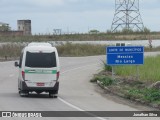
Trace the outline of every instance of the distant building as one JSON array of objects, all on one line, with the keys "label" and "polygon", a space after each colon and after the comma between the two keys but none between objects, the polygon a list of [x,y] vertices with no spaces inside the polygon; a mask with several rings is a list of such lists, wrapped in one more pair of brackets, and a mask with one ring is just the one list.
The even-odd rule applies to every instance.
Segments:
[{"label": "distant building", "polygon": [[23,36],[24,34],[25,33],[21,30],[11,30],[11,28],[8,23],[0,22],[0,36]]},{"label": "distant building", "polygon": [[31,31],[31,20],[18,20],[17,23],[18,31],[23,31],[23,35],[31,35],[32,34]]},{"label": "distant building", "polygon": [[6,26],[9,26],[9,24],[7,23],[0,22],[0,26],[4,26],[2,25]]},{"label": "distant building", "polygon": [[10,28],[8,23],[6,23],[0,22],[0,31],[10,31]]}]

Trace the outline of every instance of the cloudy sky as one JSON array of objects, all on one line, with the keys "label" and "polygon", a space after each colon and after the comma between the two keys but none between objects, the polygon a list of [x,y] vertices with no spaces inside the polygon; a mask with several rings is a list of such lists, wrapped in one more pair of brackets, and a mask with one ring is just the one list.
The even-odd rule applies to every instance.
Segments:
[{"label": "cloudy sky", "polygon": [[[42,33],[44,34],[49,33],[53,33],[53,29],[62,29],[63,32],[87,32],[87,31],[92,29],[96,29],[103,32],[104,32],[112,27],[111,26],[115,10],[114,11],[115,5],[115,0],[0,0],[0,22],[2,22],[9,23],[11,28],[15,30],[17,29],[17,20],[24,19],[28,19],[32,20],[32,33],[35,34]],[[160,31],[160,0],[140,0],[140,11],[145,26],[149,28],[153,31]]]}]

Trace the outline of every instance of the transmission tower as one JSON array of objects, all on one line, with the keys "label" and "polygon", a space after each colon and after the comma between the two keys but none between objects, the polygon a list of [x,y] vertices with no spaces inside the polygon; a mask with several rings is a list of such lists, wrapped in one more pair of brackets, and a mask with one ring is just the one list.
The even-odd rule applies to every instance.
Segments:
[{"label": "transmission tower", "polygon": [[144,29],[144,27],[141,17],[139,10],[139,0],[115,0],[115,13],[112,24],[111,28],[112,32],[115,32],[120,30],[120,31],[124,29],[131,30],[140,30],[140,31]]}]

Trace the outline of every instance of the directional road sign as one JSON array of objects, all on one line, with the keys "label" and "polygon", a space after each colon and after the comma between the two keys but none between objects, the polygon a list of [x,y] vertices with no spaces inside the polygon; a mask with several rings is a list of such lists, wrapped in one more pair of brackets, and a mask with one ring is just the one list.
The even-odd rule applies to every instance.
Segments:
[{"label": "directional road sign", "polygon": [[110,65],[140,65],[144,64],[144,47],[140,46],[127,46],[123,47],[108,47],[106,48],[107,58],[107,64]]}]

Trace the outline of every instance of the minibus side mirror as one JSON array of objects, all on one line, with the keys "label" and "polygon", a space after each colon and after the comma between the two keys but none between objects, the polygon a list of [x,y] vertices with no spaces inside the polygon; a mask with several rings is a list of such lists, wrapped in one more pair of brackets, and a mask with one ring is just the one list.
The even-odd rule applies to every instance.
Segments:
[{"label": "minibus side mirror", "polygon": [[19,63],[17,62],[14,63],[15,67],[19,67]]}]

